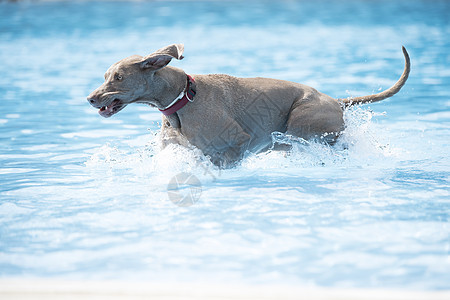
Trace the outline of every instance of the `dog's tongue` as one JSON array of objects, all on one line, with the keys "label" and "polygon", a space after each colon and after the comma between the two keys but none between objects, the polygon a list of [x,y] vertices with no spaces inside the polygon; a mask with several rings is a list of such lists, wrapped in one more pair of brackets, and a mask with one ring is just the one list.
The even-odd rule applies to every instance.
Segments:
[{"label": "dog's tongue", "polygon": [[113,115],[116,111],[117,106],[120,104],[120,101],[116,99],[108,106],[104,106],[99,109],[99,114],[103,117],[107,118]]}]

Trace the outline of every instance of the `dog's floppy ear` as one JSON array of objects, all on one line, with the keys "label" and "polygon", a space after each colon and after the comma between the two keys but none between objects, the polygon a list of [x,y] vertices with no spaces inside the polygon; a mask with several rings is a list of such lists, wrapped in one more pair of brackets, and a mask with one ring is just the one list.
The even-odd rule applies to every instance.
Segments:
[{"label": "dog's floppy ear", "polygon": [[141,69],[157,70],[164,67],[174,58],[179,60],[184,59],[182,55],[184,50],[184,44],[173,44],[160,49],[153,53],[143,58],[140,64]]}]

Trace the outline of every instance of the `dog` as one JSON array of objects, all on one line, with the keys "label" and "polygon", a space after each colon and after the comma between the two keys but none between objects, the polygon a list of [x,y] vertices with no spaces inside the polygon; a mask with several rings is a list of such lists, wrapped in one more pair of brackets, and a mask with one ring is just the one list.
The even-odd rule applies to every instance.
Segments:
[{"label": "dog", "polygon": [[193,145],[200,149],[215,165],[225,168],[235,166],[243,157],[246,151],[256,153],[273,148],[272,133],[280,132],[307,140],[317,140],[324,143],[333,144],[345,128],[343,112],[346,107],[353,105],[380,101],[398,93],[407,80],[410,72],[410,59],[405,47],[401,47],[405,58],[405,67],[400,79],[390,88],[377,94],[360,97],[336,99],[324,94],[309,86],[288,81],[265,78],[239,78],[222,74],[198,75],[187,75],[183,70],[168,65],[172,59],[183,59],[184,44],[173,44],[160,49],[145,57],[134,55],[121,60],[110,67],[105,74],[105,82],[87,97],[88,102],[94,107],[98,109],[101,116],[107,118],[117,113],[131,103],[142,103],[158,109],[162,112],[161,143],[163,147],[173,143],[189,147]]}]

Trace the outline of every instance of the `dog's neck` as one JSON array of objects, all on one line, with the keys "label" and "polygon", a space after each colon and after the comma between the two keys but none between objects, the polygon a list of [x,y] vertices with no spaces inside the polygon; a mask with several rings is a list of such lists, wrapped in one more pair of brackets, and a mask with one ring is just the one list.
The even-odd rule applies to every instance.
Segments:
[{"label": "dog's neck", "polygon": [[[151,106],[156,106],[159,110],[163,110],[172,103],[175,98],[179,96],[182,91],[186,88],[186,75],[184,71],[178,68],[167,66],[157,71],[153,76],[152,80],[157,80],[161,87],[158,93],[154,94],[155,91],[147,91],[152,95],[147,99],[153,99],[152,101],[148,101]],[[173,113],[173,114],[166,116],[172,127],[177,128],[181,128],[181,123],[179,117],[177,113]]]}]

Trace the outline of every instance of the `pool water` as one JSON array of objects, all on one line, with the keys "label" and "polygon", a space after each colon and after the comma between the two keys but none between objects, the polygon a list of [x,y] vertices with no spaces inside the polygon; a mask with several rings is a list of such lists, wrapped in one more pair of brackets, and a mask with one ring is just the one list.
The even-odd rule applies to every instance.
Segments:
[{"label": "pool water", "polygon": [[[450,289],[450,191],[449,187],[450,119],[450,1],[319,1],[169,1],[105,2],[25,1],[0,3],[0,274],[2,278],[112,279],[140,281],[199,282],[236,282],[248,284],[284,284],[300,286],[425,289],[431,290]],[[400,77],[404,64],[401,45],[410,52],[412,67],[410,78],[399,94],[383,102],[351,108],[345,112],[347,128],[336,147],[292,141],[293,151],[249,154],[236,169],[218,170],[198,151],[172,146],[160,151],[158,144],[161,113],[144,105],[131,105],[113,117],[105,120],[86,102],[86,96],[103,82],[103,73],[115,62],[133,54],[145,55],[171,43],[185,43],[185,60],[170,63],[190,74],[223,73],[244,77],[263,76],[305,83],[333,97],[363,96],[388,88]]]}]

